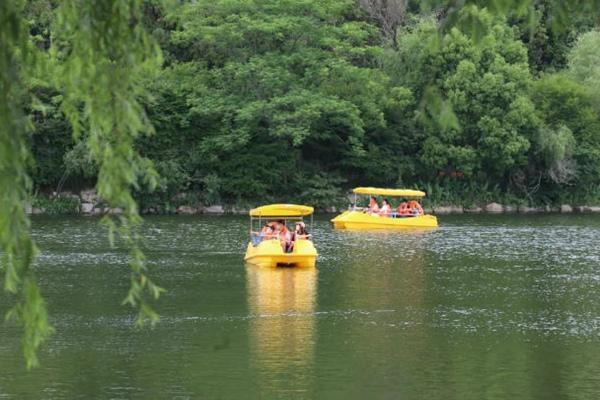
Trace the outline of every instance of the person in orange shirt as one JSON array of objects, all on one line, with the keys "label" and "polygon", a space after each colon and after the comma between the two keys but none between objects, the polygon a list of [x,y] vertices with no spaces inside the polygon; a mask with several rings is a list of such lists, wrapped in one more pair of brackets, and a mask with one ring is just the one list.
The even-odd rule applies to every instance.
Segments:
[{"label": "person in orange shirt", "polygon": [[398,215],[401,217],[405,217],[409,215],[410,215],[410,211],[408,207],[408,203],[406,202],[401,202],[398,207],[397,210]]},{"label": "person in orange shirt", "polygon": [[417,216],[424,215],[424,211],[422,207],[417,201],[414,200],[409,203],[410,210],[413,216]]}]

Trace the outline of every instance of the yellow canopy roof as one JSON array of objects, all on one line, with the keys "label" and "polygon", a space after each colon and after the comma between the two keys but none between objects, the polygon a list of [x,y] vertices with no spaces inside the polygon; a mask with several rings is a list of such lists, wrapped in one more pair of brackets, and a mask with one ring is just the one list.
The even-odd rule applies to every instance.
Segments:
[{"label": "yellow canopy roof", "polygon": [[289,204],[272,204],[262,206],[252,209],[249,213],[251,217],[295,217],[306,216],[312,214],[314,210],[313,207],[303,205]]},{"label": "yellow canopy roof", "polygon": [[376,195],[396,197],[413,197],[418,198],[423,197],[427,194],[425,192],[416,190],[408,189],[388,189],[384,188],[364,187],[357,187],[352,191],[357,194],[370,195]]}]

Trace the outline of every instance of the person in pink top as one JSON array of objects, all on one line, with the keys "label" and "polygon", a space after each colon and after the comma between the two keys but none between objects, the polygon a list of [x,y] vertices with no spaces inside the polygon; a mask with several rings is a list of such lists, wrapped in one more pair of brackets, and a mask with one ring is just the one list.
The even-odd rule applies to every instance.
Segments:
[{"label": "person in pink top", "polygon": [[284,220],[281,220],[277,221],[278,230],[278,235],[284,252],[290,252],[290,248],[292,240],[292,232],[289,231],[286,226]]},{"label": "person in pink top", "polygon": [[392,209],[391,210],[391,206],[388,200],[386,199],[384,199],[382,205],[382,206],[379,212],[379,215],[383,217],[390,217]]},{"label": "person in pink top", "polygon": [[373,196],[371,196],[370,201],[368,207],[368,213],[373,214],[379,214],[380,210],[379,206],[375,197]]}]

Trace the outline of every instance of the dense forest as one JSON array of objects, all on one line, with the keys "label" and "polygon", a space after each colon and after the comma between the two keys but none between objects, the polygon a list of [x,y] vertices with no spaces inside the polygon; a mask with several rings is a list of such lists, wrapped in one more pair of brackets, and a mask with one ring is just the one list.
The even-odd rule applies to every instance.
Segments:
[{"label": "dense forest", "polygon": [[[600,22],[593,13],[573,11],[557,25],[551,2],[534,2],[528,15],[516,12],[496,13],[472,4],[459,9],[448,24],[448,8],[422,7],[418,2],[383,0],[221,0],[181,2],[166,7],[165,2],[147,0],[143,4],[144,25],[160,46],[162,61],[147,67],[143,74],[145,94],[139,96],[154,131],[135,140],[138,153],[152,161],[159,177],[154,192],[141,185],[135,195],[143,209],[152,206],[166,212],[181,204],[254,204],[275,201],[306,202],[320,207],[342,203],[347,189],[357,185],[422,188],[427,191],[432,202],[471,205],[492,200],[512,204],[600,204]],[[30,112],[34,126],[30,139],[35,162],[32,169],[33,188],[38,197],[95,186],[98,170],[84,141],[76,141],[62,109],[63,95],[43,83],[31,81],[39,106]],[[29,30],[38,48],[49,51],[54,45],[54,0],[29,0],[26,7]]]}]

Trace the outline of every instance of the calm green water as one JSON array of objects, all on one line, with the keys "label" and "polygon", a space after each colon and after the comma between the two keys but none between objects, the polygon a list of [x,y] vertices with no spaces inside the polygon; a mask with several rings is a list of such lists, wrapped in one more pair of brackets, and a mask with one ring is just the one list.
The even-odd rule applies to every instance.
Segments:
[{"label": "calm green water", "polygon": [[[575,215],[571,216],[480,216],[442,217],[440,229],[428,232],[360,233],[332,231],[325,217],[318,218],[314,231],[320,256],[316,270],[246,268],[242,262],[249,222],[243,217],[147,218],[148,254],[156,281],[169,290],[157,307],[164,318],[154,329],[133,330],[130,309],[119,306],[128,286],[124,254],[109,248],[103,230],[91,219],[35,219],[35,235],[42,252],[36,266],[57,332],[41,352],[42,367],[25,373],[19,347],[19,331],[9,323],[0,324],[0,399],[149,398],[267,399],[271,398],[384,399],[592,399],[600,396],[600,217]],[[5,312],[7,297],[0,296],[0,312]]]}]

